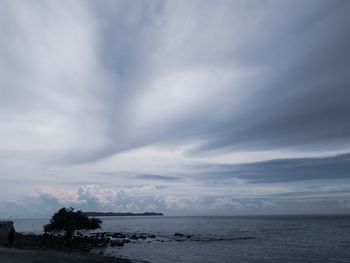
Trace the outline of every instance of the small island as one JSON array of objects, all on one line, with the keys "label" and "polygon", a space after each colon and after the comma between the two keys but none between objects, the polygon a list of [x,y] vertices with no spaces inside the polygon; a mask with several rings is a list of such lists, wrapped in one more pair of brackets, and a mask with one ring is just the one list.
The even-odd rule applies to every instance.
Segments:
[{"label": "small island", "polygon": [[96,217],[111,216],[164,216],[164,214],[162,213],[153,212],[137,213],[131,213],[129,212],[125,213],[107,212],[83,212],[84,215],[92,217]]}]

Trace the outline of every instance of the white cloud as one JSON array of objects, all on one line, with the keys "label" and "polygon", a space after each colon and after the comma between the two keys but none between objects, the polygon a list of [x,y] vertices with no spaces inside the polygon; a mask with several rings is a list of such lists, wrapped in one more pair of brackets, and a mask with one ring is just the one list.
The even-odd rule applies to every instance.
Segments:
[{"label": "white cloud", "polygon": [[0,50],[1,86],[0,136],[1,144],[0,151],[11,152],[27,152],[53,155],[94,149],[100,147],[105,143],[104,132],[105,127],[103,113],[104,107],[98,97],[105,83],[105,75],[99,64],[97,51],[98,45],[97,41],[98,37],[95,18],[83,2],[79,1],[60,3],[51,1],[47,2],[27,1],[4,1],[2,5],[2,20],[6,19],[6,23],[0,23],[0,33],[3,39]]},{"label": "white cloud", "polygon": [[238,198],[228,195],[199,195],[190,194],[183,196],[173,195],[161,196],[156,193],[145,195],[141,195],[135,194],[134,190],[128,189],[123,189],[115,190],[95,185],[90,185],[85,187],[81,187],[75,190],[76,200],[68,200],[54,192],[48,191],[13,202],[5,201],[0,201],[0,218],[7,218],[10,216],[22,218],[25,217],[29,218],[34,217],[49,218],[55,211],[64,206],[70,206],[85,211],[114,212],[140,212],[151,211],[162,212],[168,215],[252,215],[269,213],[274,214],[322,213],[326,206],[332,213],[342,213],[349,203],[347,197],[301,197],[295,196],[294,198],[286,197],[273,198],[269,197],[242,197]]},{"label": "white cloud", "polygon": [[[164,208],[173,211],[198,207],[198,212],[211,207],[216,209],[229,208],[242,209],[249,206],[274,208],[270,199],[263,203],[235,200],[231,198],[253,198],[296,191],[291,184],[248,185],[245,179],[228,173],[222,182],[217,173],[211,173],[210,178],[204,177],[218,164],[248,163],[276,158],[326,157],[332,154],[346,153],[349,149],[349,127],[348,64],[347,11],[348,3],[323,1],[294,2],[278,1],[166,1],[141,3],[134,1],[5,1],[0,2],[0,180],[0,199],[13,200],[17,208],[45,205],[44,211],[62,204],[75,204],[87,209],[134,210]],[[33,193],[37,194],[27,202],[20,199]],[[336,189],[341,189],[340,183],[334,181]],[[318,188],[320,197],[325,194]],[[313,186],[323,183],[313,182]]]},{"label": "white cloud", "polygon": [[[206,118],[208,122],[215,121],[216,118],[222,118],[228,109],[224,107],[241,106],[239,99],[242,88],[247,87],[247,82],[253,78],[253,74],[241,69],[227,69],[204,68],[200,69],[188,70],[181,72],[170,72],[166,75],[157,77],[153,82],[149,88],[145,87],[137,96],[134,103],[135,117],[136,127],[150,129],[156,125],[157,129],[163,129],[160,125],[169,126],[174,126],[179,122],[185,122],[194,118]],[[227,100],[231,100],[229,105]]]}]

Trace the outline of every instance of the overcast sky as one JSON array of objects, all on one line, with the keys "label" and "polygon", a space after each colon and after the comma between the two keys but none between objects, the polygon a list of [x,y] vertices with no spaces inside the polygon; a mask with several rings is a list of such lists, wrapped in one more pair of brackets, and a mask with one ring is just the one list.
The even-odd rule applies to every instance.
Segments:
[{"label": "overcast sky", "polygon": [[350,0],[325,0],[167,1],[70,1],[38,1],[2,0],[0,4],[0,218],[49,216],[58,208],[69,205],[80,209],[94,211],[138,212],[155,211],[169,215],[350,213]]}]

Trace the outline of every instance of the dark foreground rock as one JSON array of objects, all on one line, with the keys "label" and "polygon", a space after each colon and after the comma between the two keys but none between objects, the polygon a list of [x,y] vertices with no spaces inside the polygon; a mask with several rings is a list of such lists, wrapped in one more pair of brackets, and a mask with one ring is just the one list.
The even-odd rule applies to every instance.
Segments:
[{"label": "dark foreground rock", "polygon": [[15,230],[12,221],[0,221],[0,245],[11,245],[14,243],[15,239]]}]

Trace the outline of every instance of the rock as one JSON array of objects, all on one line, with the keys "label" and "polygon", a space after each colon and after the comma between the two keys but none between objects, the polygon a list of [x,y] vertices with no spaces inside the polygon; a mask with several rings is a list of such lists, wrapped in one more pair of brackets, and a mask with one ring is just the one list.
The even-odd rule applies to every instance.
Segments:
[{"label": "rock", "polygon": [[156,236],[152,234],[148,235],[149,238],[156,238]]},{"label": "rock", "polygon": [[112,241],[110,244],[111,247],[117,246],[121,247],[119,246],[124,246],[124,241],[114,240],[116,241]]},{"label": "rock", "polygon": [[148,238],[144,235],[140,235],[139,238],[144,240]]},{"label": "rock", "polygon": [[179,237],[184,237],[184,235],[180,233],[175,233],[174,236]]},{"label": "rock", "polygon": [[137,240],[139,237],[137,235],[133,234],[130,238],[130,239]]},{"label": "rock", "polygon": [[0,221],[0,244],[7,245],[11,245],[14,243],[15,239],[15,230],[12,221]]},{"label": "rock", "polygon": [[56,250],[61,251],[88,251],[94,248],[102,247],[106,247],[110,241],[106,238],[100,238],[97,236],[91,237],[83,236],[85,237],[76,236],[69,240],[64,237],[53,235],[33,235],[29,234],[25,235],[16,233],[16,243],[14,244],[15,248],[26,249],[39,249],[44,248]]},{"label": "rock", "polygon": [[125,235],[121,233],[115,233],[111,236],[114,238],[126,238],[126,235]]},{"label": "rock", "polygon": [[243,240],[255,239],[253,238],[255,237],[251,237],[250,236],[241,238]]}]

